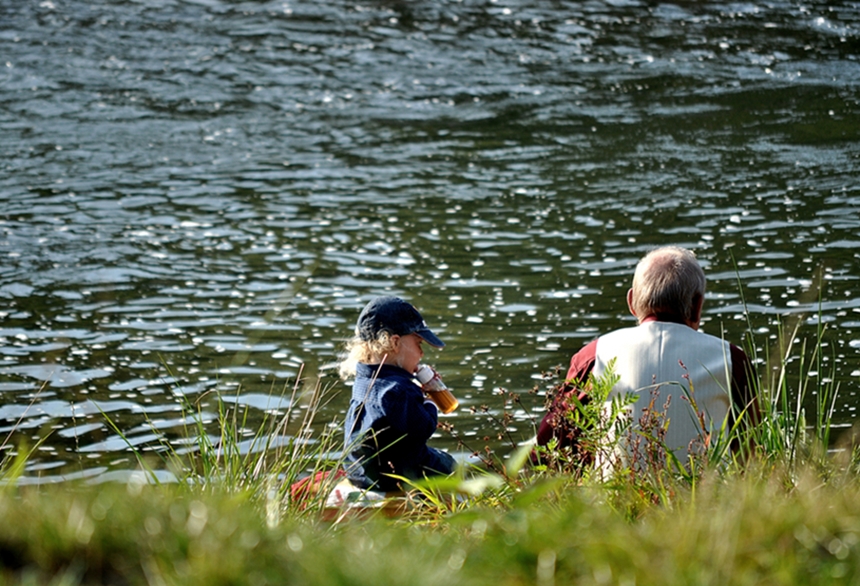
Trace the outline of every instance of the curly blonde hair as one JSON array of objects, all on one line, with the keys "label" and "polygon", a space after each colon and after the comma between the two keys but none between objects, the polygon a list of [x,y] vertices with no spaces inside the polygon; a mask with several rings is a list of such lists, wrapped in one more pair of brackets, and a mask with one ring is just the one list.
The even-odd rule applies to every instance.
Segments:
[{"label": "curly blonde hair", "polygon": [[345,351],[338,368],[341,378],[345,380],[355,376],[357,363],[372,364],[378,364],[384,362],[386,357],[395,353],[395,343],[388,331],[382,331],[375,340],[363,340],[357,335],[346,342]]}]

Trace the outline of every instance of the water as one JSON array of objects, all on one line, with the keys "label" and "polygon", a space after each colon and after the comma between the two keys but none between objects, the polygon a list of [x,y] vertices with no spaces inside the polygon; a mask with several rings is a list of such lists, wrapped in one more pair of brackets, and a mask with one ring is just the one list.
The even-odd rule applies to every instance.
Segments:
[{"label": "water", "polygon": [[[623,300],[635,261],[652,246],[669,243],[695,248],[710,278],[704,329],[737,342],[747,327],[738,281],[742,287],[762,357],[777,347],[778,319],[813,335],[819,316],[826,325],[826,366],[834,365],[841,387],[836,419],[853,423],[857,406],[860,220],[859,8],[854,2],[680,2],[658,5],[637,1],[221,2],[217,0],[103,3],[0,0],[0,413],[3,435],[18,426],[10,445],[48,436],[25,473],[33,481],[118,475],[137,466],[125,443],[105,422],[105,412],[135,446],[153,445],[158,434],[175,435],[183,426],[179,395],[214,413],[214,392],[252,410],[252,421],[286,408],[281,394],[300,374],[311,386],[319,375],[340,392],[322,418],[336,418],[348,401],[329,370],[364,303],[379,292],[399,294],[413,301],[449,346],[427,354],[460,399],[461,409],[448,419],[473,448],[496,444],[497,427],[480,407],[498,415],[504,406],[498,389],[524,393],[596,334],[630,323]],[[542,399],[526,394],[510,430],[517,439],[528,437]],[[458,451],[455,440],[442,433],[435,443]]]}]

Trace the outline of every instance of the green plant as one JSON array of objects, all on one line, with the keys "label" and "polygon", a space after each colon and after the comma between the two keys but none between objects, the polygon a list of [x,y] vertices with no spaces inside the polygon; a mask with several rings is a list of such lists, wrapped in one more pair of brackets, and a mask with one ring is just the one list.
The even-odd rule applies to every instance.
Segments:
[{"label": "green plant", "polygon": [[[320,408],[328,400],[332,387],[323,385],[321,378],[308,391],[299,376],[291,387],[285,387],[278,399],[289,406],[281,413],[265,413],[261,422],[250,423],[249,409],[235,401],[228,401],[215,390],[201,396],[193,403],[182,393],[174,393],[182,413],[182,434],[172,437],[159,430],[155,422],[149,420],[149,425],[158,437],[156,449],[144,451],[144,447],[134,445],[113,420],[103,412],[105,419],[119,437],[123,439],[152,484],[160,484],[157,471],[147,454],[154,451],[159,468],[169,470],[180,486],[193,490],[248,492],[265,505],[270,520],[275,523],[291,507],[302,514],[313,515],[322,509],[326,495],[338,478],[325,472],[341,467],[341,442],[339,436],[340,428],[335,420],[322,427],[322,433],[317,433]],[[296,481],[308,476],[322,478],[312,490],[304,494],[300,506],[291,503],[290,488]],[[214,401],[218,411],[211,421],[203,406],[207,400]]]},{"label": "green plant", "polygon": [[631,430],[631,421],[626,415],[628,408],[636,399],[631,396],[612,395],[612,391],[619,379],[615,372],[614,361],[611,361],[601,376],[591,374],[586,381],[563,380],[547,395],[547,406],[559,415],[550,421],[557,437],[561,437],[566,441],[560,442],[553,438],[548,446],[536,446],[535,453],[538,461],[537,469],[571,474],[578,477],[589,472],[593,464],[604,467],[616,465],[619,444]]},{"label": "green plant", "polygon": [[25,470],[29,458],[49,437],[50,433],[41,436],[32,447],[28,447],[26,443],[20,442],[13,451],[12,446],[13,439],[28,411],[35,403],[44,388],[44,384],[33,396],[27,407],[0,443],[0,481],[0,485],[5,491],[13,488]]},{"label": "green plant", "polygon": [[[817,295],[818,309],[815,321],[815,333],[812,339],[800,337],[801,326],[806,317],[804,314],[794,314],[790,325],[777,318],[775,324],[777,345],[760,361],[742,283],[738,275],[738,286],[747,321],[746,350],[762,368],[756,377],[759,415],[757,424],[737,439],[745,449],[744,460],[753,457],[783,468],[791,478],[800,465],[811,464],[823,470],[831,468],[834,462],[827,454],[832,442],[833,417],[839,388],[835,373],[836,361],[831,358],[827,373],[824,352],[827,345],[822,308],[823,290],[820,284],[810,288],[804,298],[811,302]],[[807,412],[811,402],[812,413]]]}]

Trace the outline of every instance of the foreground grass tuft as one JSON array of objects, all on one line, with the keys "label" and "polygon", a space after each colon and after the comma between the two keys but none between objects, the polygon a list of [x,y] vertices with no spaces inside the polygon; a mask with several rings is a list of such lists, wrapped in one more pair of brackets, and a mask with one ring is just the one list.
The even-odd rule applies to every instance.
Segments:
[{"label": "foreground grass tuft", "polygon": [[[803,344],[801,360],[792,360],[796,329],[774,353],[777,369],[767,365],[768,380],[761,380],[762,418],[753,429],[735,428],[712,438],[682,463],[662,447],[658,433],[648,433],[648,465],[618,465],[609,475],[598,473],[576,454],[545,450],[538,465],[529,465],[531,445],[513,446],[510,454],[484,453],[483,466],[461,471],[458,477],[411,483],[408,512],[393,519],[378,514],[334,522],[324,521],[323,501],[332,479],[299,505],[289,489],[297,479],[340,466],[340,436],[334,432],[314,435],[314,419],[328,392],[320,383],[306,394],[299,385],[287,390],[290,408],[267,419],[256,429],[248,424],[247,411],[218,396],[215,435],[200,405],[182,404],[188,420],[184,438],[163,438],[155,460],[130,444],[149,483],[18,486],[15,481],[26,463],[26,450],[0,464],[0,583],[68,585],[89,584],[155,585],[288,584],[518,585],[589,584],[683,585],[860,583],[860,454],[854,433],[834,448],[831,419],[838,385],[821,376],[821,332],[809,351]],[[589,380],[590,392],[598,398],[592,406],[579,404],[575,421],[583,440],[610,459],[613,446],[606,438],[620,436],[619,419],[599,406],[613,385],[611,371],[605,380]],[[175,482],[158,484],[157,468],[171,470]],[[662,425],[657,417],[645,431]]]},{"label": "foreground grass tuft", "polygon": [[760,471],[744,477],[703,479],[695,494],[679,494],[672,507],[653,507],[634,522],[605,504],[605,492],[596,488],[568,486],[560,497],[511,508],[473,507],[441,518],[433,527],[378,518],[331,525],[291,516],[274,525],[248,494],[194,494],[175,486],[35,486],[0,495],[0,510],[5,526],[0,536],[0,577],[4,583],[57,584],[491,584],[740,584],[853,583],[860,580],[860,484],[848,477],[822,486],[816,475],[802,476],[790,490],[779,474]]}]

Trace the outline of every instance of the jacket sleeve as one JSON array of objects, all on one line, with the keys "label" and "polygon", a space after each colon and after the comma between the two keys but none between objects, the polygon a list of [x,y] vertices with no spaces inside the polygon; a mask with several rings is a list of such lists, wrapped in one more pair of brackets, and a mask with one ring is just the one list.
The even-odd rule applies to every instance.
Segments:
[{"label": "jacket sleeve", "polygon": [[756,384],[757,376],[755,368],[744,351],[730,343],[730,355],[732,367],[731,396],[734,409],[730,423],[734,423],[734,416],[739,413],[748,424],[755,425],[761,420],[761,408],[756,391]]},{"label": "jacket sleeve", "polygon": [[596,359],[597,340],[596,339],[585,346],[572,356],[569,369],[565,380],[569,384],[574,381],[585,382],[593,369]]},{"label": "jacket sleeve", "polygon": [[[566,376],[564,388],[549,407],[539,426],[536,440],[538,445],[547,445],[554,436],[558,439],[561,446],[570,445],[565,433],[559,434],[558,430],[568,407],[563,399],[573,390],[572,383],[586,381],[594,366],[596,358],[597,339],[585,346],[572,356],[569,369]],[[585,392],[580,389],[577,396],[580,401],[586,400]]]},{"label": "jacket sleeve", "polygon": [[431,402],[425,402],[422,394],[418,388],[410,389],[401,387],[394,390],[386,392],[382,398],[382,405],[392,432],[399,437],[406,436],[416,442],[425,443],[437,429],[438,415],[436,406]]}]

